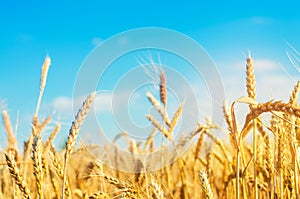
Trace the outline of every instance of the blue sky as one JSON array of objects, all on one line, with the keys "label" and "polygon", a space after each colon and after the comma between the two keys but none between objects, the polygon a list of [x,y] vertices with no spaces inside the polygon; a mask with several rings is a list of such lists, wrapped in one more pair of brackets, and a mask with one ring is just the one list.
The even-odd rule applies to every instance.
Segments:
[{"label": "blue sky", "polygon": [[[118,33],[135,28],[150,27],[161,27],[176,30],[196,40],[207,52],[215,62],[225,84],[226,99],[232,101],[245,93],[244,85],[244,65],[245,55],[250,50],[257,62],[258,81],[262,86],[258,89],[266,95],[266,100],[270,97],[283,97],[289,94],[295,81],[299,78],[298,71],[293,68],[286,54],[286,50],[290,49],[287,42],[297,49],[300,50],[300,16],[299,11],[300,3],[296,1],[264,1],[250,1],[246,2],[236,1],[145,1],[88,1],[80,3],[72,1],[1,1],[0,7],[0,93],[1,109],[7,109],[14,124],[19,113],[19,138],[27,137],[29,130],[31,116],[34,112],[38,94],[40,69],[46,53],[51,57],[52,63],[49,73],[43,104],[44,116],[51,113],[50,108],[55,108],[59,113],[68,104],[72,95],[74,82],[78,71],[85,58],[98,43]],[[62,122],[69,124],[72,119],[65,116]],[[0,127],[0,137],[4,138],[3,127]],[[57,114],[53,117],[58,120],[62,115]],[[289,72],[285,73],[280,64]]]}]

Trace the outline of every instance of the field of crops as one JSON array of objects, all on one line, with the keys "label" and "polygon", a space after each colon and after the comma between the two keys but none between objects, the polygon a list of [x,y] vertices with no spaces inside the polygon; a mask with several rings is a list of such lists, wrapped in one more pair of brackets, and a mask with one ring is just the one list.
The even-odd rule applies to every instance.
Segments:
[{"label": "field of crops", "polygon": [[[17,141],[7,111],[2,112],[3,122],[7,136],[7,146],[2,146],[0,162],[0,198],[134,198],[155,198],[159,199],[168,198],[196,199],[205,198],[224,198],[228,199],[237,198],[300,198],[300,109],[297,99],[300,86],[300,82],[295,82],[294,88],[286,88],[291,90],[289,101],[284,102],[277,99],[264,102],[256,102],[256,94],[263,95],[263,93],[256,93],[255,76],[254,72],[255,63],[250,56],[245,62],[245,87],[248,95],[223,105],[224,121],[228,126],[224,129],[208,119],[205,123],[197,123],[194,131],[185,135],[176,144],[173,138],[173,132],[181,116],[184,104],[180,105],[174,115],[167,114],[166,109],[168,101],[167,88],[168,77],[162,69],[160,74],[159,99],[149,92],[144,94],[164,121],[160,122],[150,115],[146,116],[153,126],[153,131],[149,133],[149,137],[145,143],[137,143],[131,139],[128,149],[132,154],[132,160],[125,160],[116,153],[116,164],[121,168],[130,165],[135,168],[136,173],[128,173],[107,167],[89,153],[91,146],[83,146],[76,144],[81,127],[95,98],[95,93],[91,93],[83,103],[70,127],[68,134],[60,131],[60,123],[53,129],[51,134],[46,140],[42,139],[45,128],[51,121],[51,117],[40,121],[39,112],[51,59],[47,56],[42,67],[42,71],[40,83],[40,93],[35,113],[32,118],[32,128],[30,137],[24,143],[24,149],[18,150]],[[156,171],[151,171],[136,158],[136,154],[149,154],[156,151],[153,136],[153,132],[159,132],[171,143],[179,147],[192,140],[193,144],[185,154],[175,160],[171,164]],[[249,107],[243,124],[237,123],[239,115],[235,113],[236,104],[242,104]],[[66,135],[67,141],[63,149],[54,148],[53,141],[58,134]],[[224,133],[222,139],[214,134],[216,128]],[[203,157],[199,154],[203,151],[207,154]]]}]

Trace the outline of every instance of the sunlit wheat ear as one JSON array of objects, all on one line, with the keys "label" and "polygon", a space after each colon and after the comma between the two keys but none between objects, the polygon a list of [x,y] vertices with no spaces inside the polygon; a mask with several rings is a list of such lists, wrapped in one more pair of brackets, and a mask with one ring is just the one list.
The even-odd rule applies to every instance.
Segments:
[{"label": "sunlit wheat ear", "polygon": [[144,145],[144,150],[146,150],[146,147],[149,147],[149,152],[151,152],[151,154],[154,150],[154,138],[156,133],[158,129],[155,127],[154,127],[152,131],[148,137]]},{"label": "sunlit wheat ear", "polygon": [[78,112],[73,122],[69,132],[68,139],[66,143],[66,151],[65,156],[68,156],[72,150],[74,146],[76,139],[78,135],[78,132],[87,115],[90,108],[95,98],[95,92],[94,92],[88,96],[84,102],[82,106]]},{"label": "sunlit wheat ear", "polygon": [[229,111],[227,103],[224,102],[223,107],[223,112],[224,116],[227,126],[227,128],[230,133],[233,133],[232,118],[231,114],[230,113],[230,109]]},{"label": "sunlit wheat ear", "polygon": [[43,179],[42,160],[42,156],[41,143],[41,139],[37,134],[34,138],[32,146],[32,151],[33,169],[33,173],[35,177],[37,189],[37,194],[38,198],[43,198]]},{"label": "sunlit wheat ear", "polygon": [[160,99],[164,106],[165,111],[166,110],[167,102],[167,97],[166,82],[165,72],[162,70],[160,77]]},{"label": "sunlit wheat ear", "polygon": [[300,117],[300,108],[287,103],[283,103],[282,101],[278,101],[272,102],[274,101],[269,101],[265,103],[258,103],[255,108],[254,107],[246,117],[244,128],[248,126],[251,120],[255,119],[256,118],[263,113],[268,112],[276,111],[281,112],[288,114],[293,115],[297,117]]},{"label": "sunlit wheat ear", "polygon": [[149,92],[147,92],[146,95],[149,100],[151,103],[159,113],[163,119],[166,125],[171,126],[171,122],[169,118],[168,114],[164,108],[162,108],[158,100]]},{"label": "sunlit wheat ear", "polygon": [[289,100],[289,104],[293,105],[297,105],[297,99],[300,88],[300,81],[299,79],[295,85]]},{"label": "sunlit wheat ear", "polygon": [[63,193],[62,198],[64,198],[64,188],[66,180],[66,175],[67,163],[70,155],[72,151],[76,141],[76,139],[78,136],[79,130],[87,115],[89,110],[92,105],[96,95],[96,93],[94,92],[90,94],[86,99],[79,110],[75,118],[69,131],[68,139],[66,143],[66,149],[64,159],[64,172],[63,189]]},{"label": "sunlit wheat ear", "polygon": [[60,196],[60,190],[58,186],[58,184],[55,173],[54,172],[49,166],[48,169],[49,171],[48,172],[50,177],[50,181],[55,195],[55,198],[59,198]]},{"label": "sunlit wheat ear", "polygon": [[49,137],[46,141],[44,145],[44,150],[47,150],[48,148],[55,138],[61,127],[61,124],[57,124],[53,131],[52,132]]},{"label": "sunlit wheat ear", "polygon": [[147,115],[146,117],[153,125],[154,126],[169,140],[172,140],[172,136],[171,135],[165,128],[165,127],[156,120],[150,115]]},{"label": "sunlit wheat ear", "polygon": [[46,83],[48,72],[51,62],[51,60],[49,56],[46,56],[46,57],[43,64],[41,74],[40,86],[40,90],[37,104],[35,114],[37,116],[39,111],[40,105],[42,98],[44,90]]},{"label": "sunlit wheat ear", "polygon": [[7,135],[8,145],[9,148],[12,149],[17,150],[17,141],[15,136],[13,132],[13,131],[9,117],[8,113],[5,111],[3,111],[2,114],[4,125]]},{"label": "sunlit wheat ear", "polygon": [[45,128],[47,124],[49,124],[52,118],[50,117],[52,116],[49,116],[41,122],[38,126],[38,131],[37,129],[39,136],[40,134],[44,128]]},{"label": "sunlit wheat ear", "polygon": [[161,199],[162,199],[166,196],[163,195],[165,195],[163,189],[162,191],[162,187],[156,182],[152,176],[150,176],[151,180],[150,178],[151,181],[150,182],[152,189],[153,187],[153,192],[156,198]]},{"label": "sunlit wheat ear", "polygon": [[185,105],[181,104],[174,115],[171,121],[170,126],[168,130],[168,134],[171,134],[175,128],[177,124],[179,119],[181,116],[183,108],[183,106]]},{"label": "sunlit wheat ear", "polygon": [[256,94],[255,79],[253,63],[253,59],[249,56],[247,59],[246,70],[246,84],[248,96],[249,97],[255,100],[256,100]]},{"label": "sunlit wheat ear", "polygon": [[159,106],[160,106],[160,104],[158,100],[149,92],[147,92],[146,95],[149,100],[154,107]]},{"label": "sunlit wheat ear", "polygon": [[196,145],[195,154],[194,153],[195,160],[198,159],[202,146],[202,145],[204,141],[204,133],[201,131]]},{"label": "sunlit wheat ear", "polygon": [[15,160],[10,154],[4,153],[6,162],[10,173],[14,181],[20,190],[24,198],[29,199],[31,199],[30,195],[30,191],[28,187],[28,186],[23,178],[20,173],[19,168],[18,168]]},{"label": "sunlit wheat ear", "polygon": [[[49,152],[51,161],[53,167],[52,168],[54,167],[54,170],[58,177],[63,181],[64,177],[63,168],[59,155],[56,151],[52,144],[52,142],[49,147],[50,148]],[[66,181],[64,183],[64,193],[67,199],[71,197],[71,192],[69,184],[69,180],[67,178]]]},{"label": "sunlit wheat ear", "polygon": [[199,174],[199,178],[202,190],[203,196],[206,199],[212,199],[214,198],[213,193],[211,189],[211,188],[207,175],[205,171],[200,171]]}]

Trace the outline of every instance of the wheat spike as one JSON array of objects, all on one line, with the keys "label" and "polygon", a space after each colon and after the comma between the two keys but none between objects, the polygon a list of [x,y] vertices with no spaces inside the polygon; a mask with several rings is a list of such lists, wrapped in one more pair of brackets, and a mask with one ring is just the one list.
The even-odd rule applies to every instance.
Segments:
[{"label": "wheat spike", "polygon": [[6,112],[8,111],[3,111],[2,114],[4,124],[7,135],[8,145],[9,148],[17,150],[17,143],[16,138],[13,132],[11,124],[8,113]]},{"label": "wheat spike", "polygon": [[42,164],[42,160],[41,153],[42,155],[41,146],[41,139],[37,134],[34,138],[32,146],[32,156],[34,172],[33,171],[36,180],[37,192],[37,194],[38,198],[42,199],[43,197],[43,177]]},{"label": "wheat spike", "polygon": [[201,149],[204,139],[204,134],[202,131],[199,136],[199,138],[197,142],[194,157],[195,155],[195,160],[198,159],[199,154],[200,154]]},{"label": "wheat spike", "polygon": [[199,173],[199,177],[201,185],[203,196],[204,198],[208,199],[212,199],[214,198],[213,193],[211,189],[211,188],[207,175],[205,171],[200,171]]},{"label": "wheat spike", "polygon": [[289,104],[293,105],[297,105],[297,99],[300,87],[300,81],[299,79],[295,85],[289,100]]},{"label": "wheat spike", "polygon": [[181,104],[177,110],[171,121],[170,126],[168,130],[168,134],[171,134],[175,128],[180,117],[182,113],[183,108],[183,104]]},{"label": "wheat spike", "polygon": [[87,115],[90,108],[96,96],[96,95],[95,91],[88,96],[82,105],[77,114],[74,121],[73,122],[69,132],[68,139],[66,143],[66,149],[64,159],[64,172],[62,198],[64,198],[64,192],[65,188],[66,176],[67,162],[75,144],[76,140],[76,139],[78,136],[78,132]]},{"label": "wheat spike", "polygon": [[[64,179],[64,172],[61,161],[60,160],[59,156],[56,151],[52,144],[51,143],[49,147],[50,149],[50,158],[52,162],[52,164],[55,170],[57,175],[61,180],[62,182]],[[71,191],[69,186],[69,182],[67,178],[66,177],[66,181],[63,183],[65,184],[64,189],[64,193],[67,198],[70,198],[71,196]]]},{"label": "wheat spike", "polygon": [[255,79],[253,63],[253,59],[249,56],[247,59],[246,70],[246,84],[248,96],[249,97],[255,100],[256,100],[256,94]]},{"label": "wheat spike", "polygon": [[223,108],[223,112],[224,116],[227,126],[229,132],[232,133],[233,133],[232,118],[232,117],[229,110],[228,109],[227,105],[228,104],[224,103]]},{"label": "wheat spike", "polygon": [[61,127],[61,124],[57,124],[53,131],[52,132],[49,137],[46,141],[44,145],[44,150],[47,150],[48,148],[55,138]]},{"label": "wheat spike", "polygon": [[171,122],[169,118],[168,114],[165,109],[160,106],[160,104],[153,95],[149,92],[146,93],[147,97],[151,103],[159,113],[163,119],[166,125],[170,126],[169,127],[171,126]]},{"label": "wheat spike", "polygon": [[48,72],[49,66],[50,68],[51,60],[49,56],[46,56],[46,57],[43,64],[41,74],[40,85],[40,89],[39,96],[37,104],[35,114],[33,114],[37,116],[39,111],[40,105],[42,98],[44,90],[46,83]]},{"label": "wheat spike", "polygon": [[160,99],[164,106],[165,111],[166,110],[167,102],[167,94],[166,85],[166,81],[165,72],[162,70],[160,78]]},{"label": "wheat spike", "polygon": [[146,118],[160,131],[168,140],[172,140],[171,134],[167,131],[163,125],[162,125],[150,115],[147,115]]},{"label": "wheat spike", "polygon": [[283,103],[282,101],[278,101],[272,102],[274,101],[269,101],[265,103],[258,103],[256,107],[252,109],[248,115],[246,117],[244,128],[250,123],[250,121],[256,118],[263,113],[268,112],[276,111],[281,112],[288,114],[293,115],[297,117],[300,117],[300,108],[298,107],[296,107],[288,103]]},{"label": "wheat spike", "polygon": [[24,198],[29,199],[31,199],[30,192],[28,186],[25,181],[22,177],[15,161],[13,158],[11,158],[9,154],[4,153],[6,162],[11,175],[18,187],[22,193]]},{"label": "wheat spike", "polygon": [[157,199],[164,199],[164,195],[165,195],[160,185],[156,182],[152,176],[151,177],[151,185],[153,189],[154,194]]}]

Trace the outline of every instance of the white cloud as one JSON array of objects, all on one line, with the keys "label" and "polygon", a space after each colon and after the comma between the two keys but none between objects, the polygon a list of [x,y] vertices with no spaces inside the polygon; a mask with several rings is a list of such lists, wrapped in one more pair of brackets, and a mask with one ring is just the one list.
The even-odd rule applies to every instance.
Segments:
[{"label": "white cloud", "polygon": [[73,102],[71,98],[64,96],[60,96],[54,99],[52,105],[53,103],[53,106],[54,110],[60,113],[69,113],[71,112],[72,114],[72,106]]},{"label": "white cloud", "polygon": [[260,72],[264,72],[274,70],[279,67],[279,64],[271,60],[265,59],[262,59],[254,61],[255,67],[256,70]]},{"label": "white cloud", "polygon": [[264,99],[264,100],[273,99],[278,100],[282,100],[286,101],[289,99],[290,93],[291,93],[295,82],[291,79],[285,75],[281,74],[263,74],[257,76],[257,85],[256,83],[257,91],[257,95],[265,98]]},{"label": "white cloud", "polygon": [[105,112],[111,112],[112,94],[112,93],[108,91],[106,92],[97,93],[96,98],[94,102],[94,106],[95,110],[96,113]]},{"label": "white cloud", "polygon": [[100,37],[97,37],[93,38],[91,42],[92,44],[92,45],[96,46],[103,42],[103,39],[99,38]]},{"label": "white cloud", "polygon": [[[50,103],[51,107],[55,112],[61,116],[66,117],[72,116],[73,112],[76,113],[76,111],[80,108],[82,104],[85,99],[85,97],[81,97],[74,99],[70,97],[64,96],[60,96],[58,97],[57,97]],[[111,92],[107,91],[102,91],[97,93],[96,98],[94,101],[93,107],[92,107],[96,113],[107,112],[111,112],[111,106],[112,98],[113,96]],[[123,98],[119,97],[115,97],[121,99]]]}]

